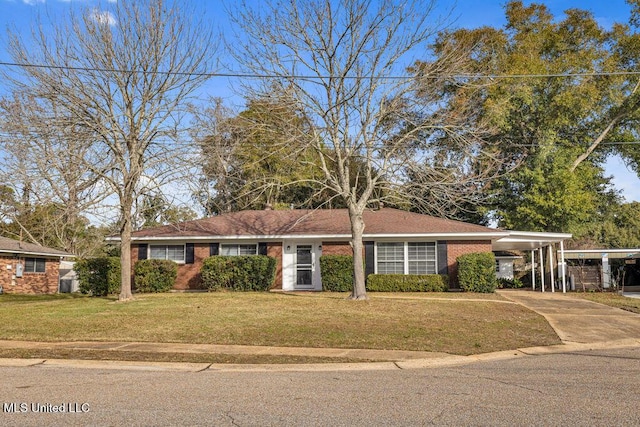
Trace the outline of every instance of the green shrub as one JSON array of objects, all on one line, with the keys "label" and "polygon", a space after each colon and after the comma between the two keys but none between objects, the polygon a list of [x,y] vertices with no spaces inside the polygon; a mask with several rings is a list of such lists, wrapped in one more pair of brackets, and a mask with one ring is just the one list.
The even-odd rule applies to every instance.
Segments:
[{"label": "green shrub", "polygon": [[435,274],[425,275],[380,274],[370,274],[367,279],[366,287],[368,291],[387,292],[446,292],[448,289],[448,276]]},{"label": "green shrub", "polygon": [[497,288],[502,289],[517,288],[521,288],[524,286],[522,281],[519,279],[515,278],[511,279],[505,278],[498,278],[497,281]]},{"label": "green shrub", "polygon": [[215,291],[223,289],[238,291],[265,291],[269,290],[275,279],[276,259],[272,257],[261,255],[253,256],[213,256],[205,259],[201,271],[202,278],[204,286],[211,291]]},{"label": "green shrub", "polygon": [[74,269],[77,274],[79,282],[79,289],[81,293],[88,294],[95,296],[104,296],[120,292],[121,266],[119,257],[97,257],[99,258],[81,259],[75,262]]},{"label": "green shrub", "polygon": [[353,257],[346,255],[322,255],[320,258],[320,265],[323,291],[342,292],[353,291]]},{"label": "green shrub", "polygon": [[134,269],[134,285],[137,292],[147,293],[168,292],[174,286],[177,275],[178,266],[175,262],[170,260],[150,259],[144,259],[136,262]]},{"label": "green shrub", "polygon": [[497,284],[495,269],[495,258],[493,253],[487,252],[483,253],[473,253],[462,255],[457,258],[458,266],[458,279],[461,289],[468,292],[489,293],[494,292]]}]

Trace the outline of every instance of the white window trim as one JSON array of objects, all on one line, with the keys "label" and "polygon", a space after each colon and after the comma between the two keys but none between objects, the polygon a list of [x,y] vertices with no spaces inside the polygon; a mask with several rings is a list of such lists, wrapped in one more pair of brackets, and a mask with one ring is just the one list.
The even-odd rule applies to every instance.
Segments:
[{"label": "white window trim", "polygon": [[438,274],[438,246],[437,241],[394,241],[388,240],[390,241],[376,241],[374,244],[374,274],[378,274],[378,243],[403,243],[403,247],[404,275],[409,275],[409,268],[408,249],[409,243],[430,243],[434,245],[435,265],[435,273],[427,273],[430,274]]},{"label": "white window trim", "polygon": [[[186,264],[186,244],[163,243],[158,243],[156,244],[148,244],[147,251],[147,259],[152,259],[169,260],[174,262],[178,264]],[[167,254],[167,248],[170,246],[183,246],[183,260],[174,260],[168,259]],[[152,246],[157,247],[161,246],[165,247],[165,258],[151,258],[151,250]]]}]

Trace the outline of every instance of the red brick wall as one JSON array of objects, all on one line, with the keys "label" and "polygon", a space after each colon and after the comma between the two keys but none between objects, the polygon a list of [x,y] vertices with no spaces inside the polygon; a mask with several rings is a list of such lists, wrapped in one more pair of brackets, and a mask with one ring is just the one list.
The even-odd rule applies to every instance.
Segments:
[{"label": "red brick wall", "polygon": [[194,243],[194,263],[190,264],[179,264],[177,278],[173,289],[180,290],[192,290],[203,289],[202,278],[200,273],[204,259],[210,256],[210,250],[209,243]]},{"label": "red brick wall", "polygon": [[479,252],[491,252],[492,250],[491,241],[447,241],[447,261],[450,285],[454,288],[458,288],[457,273],[458,267],[456,258],[464,254]]},{"label": "red brick wall", "polygon": [[[5,256],[0,258],[0,283],[3,287],[3,291],[7,293],[34,294],[48,294],[57,293],[59,280],[59,265],[60,263],[58,259],[46,259],[45,268],[45,273],[32,273],[24,272],[22,278],[14,277],[15,273],[16,263],[19,262],[24,266],[25,262],[23,257],[17,259]],[[11,269],[6,268],[11,265]]]},{"label": "red brick wall", "polygon": [[322,255],[347,255],[351,256],[353,252],[351,246],[348,242],[322,242]]},{"label": "red brick wall", "polygon": [[276,258],[276,275],[274,283],[271,289],[282,289],[283,285],[283,277],[282,272],[283,262],[282,258],[283,252],[283,246],[281,242],[273,242],[267,244],[267,254],[268,256]]}]

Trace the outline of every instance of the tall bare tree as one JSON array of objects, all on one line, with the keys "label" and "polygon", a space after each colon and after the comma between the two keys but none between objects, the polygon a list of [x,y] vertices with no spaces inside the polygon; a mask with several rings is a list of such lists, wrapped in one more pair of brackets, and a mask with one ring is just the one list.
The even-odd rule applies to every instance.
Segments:
[{"label": "tall bare tree", "polygon": [[[383,195],[395,195],[406,180],[406,168],[409,163],[414,164],[429,153],[425,148],[438,132],[459,133],[459,141],[476,138],[470,132],[457,126],[461,121],[448,124],[446,116],[433,113],[438,109],[438,99],[424,100],[415,96],[416,88],[415,80],[407,76],[407,67],[418,56],[426,56],[428,45],[438,31],[444,28],[444,21],[434,14],[434,0],[382,1],[358,0],[317,0],[303,1],[290,0],[281,2],[262,2],[254,8],[245,5],[232,13],[236,26],[241,32],[233,42],[235,58],[247,72],[263,77],[262,84],[249,84],[242,89],[259,97],[278,85],[289,90],[294,101],[311,123],[304,128],[314,131],[311,143],[320,157],[323,186],[342,200],[348,209],[352,236],[354,283],[351,299],[366,299],[365,279],[362,261],[364,223],[363,212]],[[433,65],[440,79],[430,80],[433,76],[424,73],[420,77],[434,85],[442,85],[446,77],[456,73],[455,61]]]},{"label": "tall bare tree", "polygon": [[16,30],[9,34],[9,51],[14,61],[21,65],[17,73],[6,76],[15,89],[39,99],[55,100],[58,105],[64,105],[73,124],[87,130],[92,136],[90,161],[82,165],[100,176],[102,184],[117,196],[120,226],[122,274],[120,300],[131,299],[131,265],[130,250],[132,226],[132,213],[139,191],[148,191],[149,182],[158,187],[182,168],[177,162],[187,155],[180,124],[187,102],[208,77],[214,57],[215,45],[211,28],[205,23],[203,14],[186,3],[160,0],[109,2],[109,10],[99,11],[87,7],[81,15],[72,15],[65,23],[54,23],[51,30],[38,25],[32,32],[33,37],[26,42]]},{"label": "tall bare tree", "polygon": [[17,209],[10,219],[34,243],[56,247],[81,256],[86,248],[78,240],[86,230],[86,219],[82,217],[105,196],[96,190],[99,176],[84,166],[90,159],[93,136],[92,131],[77,125],[63,105],[58,105],[56,99],[36,99],[28,94],[15,93],[11,96],[0,99],[0,128],[3,134],[0,147],[4,154],[0,160],[2,181],[10,185],[14,193],[23,195],[22,210],[38,207],[39,216],[37,220],[47,232],[43,239],[36,237],[35,232],[21,223],[27,213]]}]

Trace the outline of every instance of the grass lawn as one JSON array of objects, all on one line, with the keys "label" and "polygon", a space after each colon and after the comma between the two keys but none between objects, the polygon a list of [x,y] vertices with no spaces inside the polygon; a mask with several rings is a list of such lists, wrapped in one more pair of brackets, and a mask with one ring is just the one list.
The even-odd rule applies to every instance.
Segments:
[{"label": "grass lawn", "polygon": [[525,347],[561,343],[556,334],[542,317],[518,305],[503,302],[498,295],[444,294],[370,294],[370,300],[358,302],[345,300],[346,294],[322,293],[295,295],[272,293],[243,293],[222,292],[190,294],[139,294],[133,302],[120,303],[114,298],[93,298],[71,295],[36,296],[0,295],[0,339],[38,341],[89,341],[164,342],[315,347],[422,350],[464,355]]},{"label": "grass lawn", "polygon": [[616,293],[606,292],[576,292],[571,295],[599,303],[619,308],[636,313],[640,313],[640,298],[633,298],[625,297]]}]

